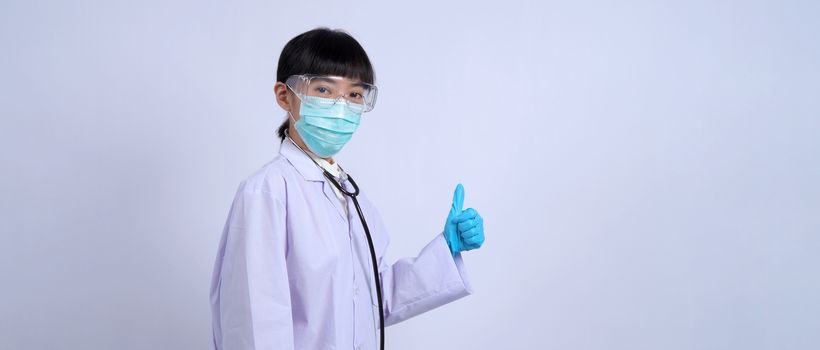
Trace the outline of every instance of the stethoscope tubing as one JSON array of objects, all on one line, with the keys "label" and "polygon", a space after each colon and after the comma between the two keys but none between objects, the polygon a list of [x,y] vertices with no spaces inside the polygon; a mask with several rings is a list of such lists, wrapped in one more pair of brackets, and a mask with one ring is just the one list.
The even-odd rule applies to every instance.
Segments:
[{"label": "stethoscope tubing", "polygon": [[380,275],[378,269],[378,263],[370,231],[357,198],[360,191],[358,186],[352,178],[342,170],[342,172],[353,187],[355,191],[351,192],[342,187],[332,174],[323,168],[303,149],[288,135],[287,138],[308,157],[323,171],[323,174],[332,184],[335,187],[345,195],[351,198],[354,204],[366,236],[371,258],[371,264],[373,268],[373,274],[376,288],[379,313],[379,340],[380,344],[379,349],[384,350],[384,314],[382,294],[382,289]]},{"label": "stethoscope tubing", "polygon": [[354,191],[350,192],[343,188],[333,177],[329,172],[323,169],[324,176],[338,189],[343,193],[352,199],[365,232],[370,252],[372,266],[376,289],[379,313],[379,323],[380,349],[384,350],[384,317],[382,295],[382,289],[377,259],[371,234],[357,198],[359,192],[359,188],[353,178],[347,175],[347,179],[353,187]]}]

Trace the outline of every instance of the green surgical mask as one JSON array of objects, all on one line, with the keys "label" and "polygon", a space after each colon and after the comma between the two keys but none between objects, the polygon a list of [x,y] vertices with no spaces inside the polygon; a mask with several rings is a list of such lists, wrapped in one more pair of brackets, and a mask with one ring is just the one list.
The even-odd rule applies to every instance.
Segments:
[{"label": "green surgical mask", "polygon": [[330,157],[339,152],[350,139],[360,124],[362,109],[359,105],[353,104],[343,100],[339,101],[327,98],[312,96],[301,96],[300,119],[295,122],[295,128],[309,149],[318,156],[324,158]]}]

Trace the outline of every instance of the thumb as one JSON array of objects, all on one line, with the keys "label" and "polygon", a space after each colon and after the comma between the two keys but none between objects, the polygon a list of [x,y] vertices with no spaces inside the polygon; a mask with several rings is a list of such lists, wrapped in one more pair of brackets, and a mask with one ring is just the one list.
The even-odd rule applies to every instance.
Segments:
[{"label": "thumb", "polygon": [[461,213],[463,209],[464,197],[464,190],[463,185],[459,183],[456,187],[454,193],[452,205],[451,210],[451,214],[457,215]]}]

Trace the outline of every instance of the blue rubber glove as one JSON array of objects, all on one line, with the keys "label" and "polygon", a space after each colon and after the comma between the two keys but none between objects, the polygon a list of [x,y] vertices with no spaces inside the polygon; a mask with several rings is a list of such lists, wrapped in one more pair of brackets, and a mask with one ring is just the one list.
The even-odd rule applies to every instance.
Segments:
[{"label": "blue rubber glove", "polygon": [[455,190],[451,208],[445,224],[444,235],[453,256],[455,257],[459,252],[469,250],[480,248],[484,241],[483,219],[473,207],[462,211],[464,199],[464,189],[462,185],[458,184]]}]

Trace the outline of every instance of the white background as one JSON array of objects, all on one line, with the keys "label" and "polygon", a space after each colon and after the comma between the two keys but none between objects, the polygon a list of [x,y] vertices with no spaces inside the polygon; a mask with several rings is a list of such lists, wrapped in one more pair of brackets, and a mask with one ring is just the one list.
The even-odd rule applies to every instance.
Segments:
[{"label": "white background", "polygon": [[466,205],[477,208],[485,219],[486,246],[464,255],[476,294],[387,329],[387,349],[817,349],[820,345],[820,23],[820,7],[816,1],[513,1],[453,3],[423,0],[409,2],[137,1],[9,1],[0,4],[0,231],[0,341],[3,349],[209,349],[211,340],[208,288],[219,236],[237,184],[277,154],[279,143],[273,132],[285,116],[271,96],[278,56],[287,40],[318,25],[345,29],[360,41],[374,62],[380,94],[376,108],[338,159],[380,209],[392,234],[389,260],[415,255],[443,226],[456,182],[466,185]]}]

